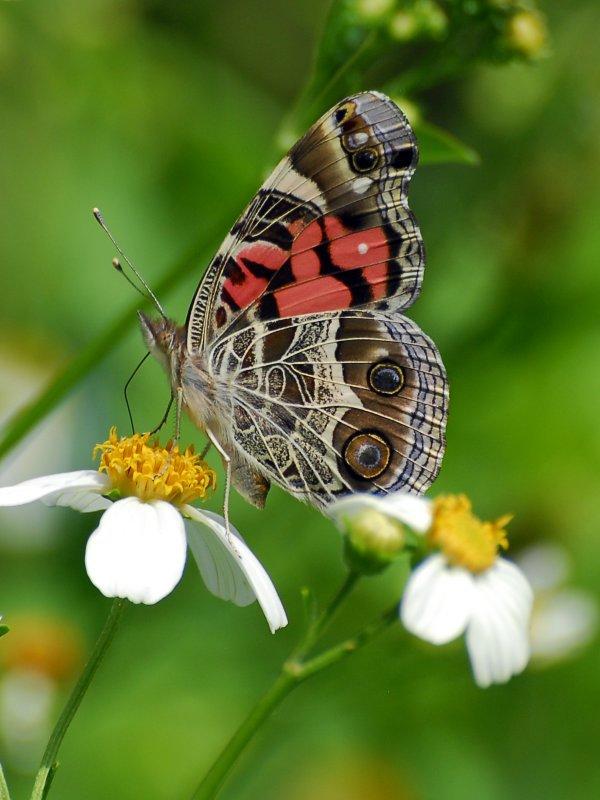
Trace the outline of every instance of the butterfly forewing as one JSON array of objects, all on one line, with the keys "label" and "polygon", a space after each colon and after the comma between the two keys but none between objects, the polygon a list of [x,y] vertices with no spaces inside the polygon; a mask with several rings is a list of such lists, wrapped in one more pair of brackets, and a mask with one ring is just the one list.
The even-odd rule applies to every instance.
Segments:
[{"label": "butterfly forewing", "polygon": [[244,313],[261,320],[379,303],[382,307],[399,308],[409,306],[419,292],[425,257],[419,229],[407,203],[406,192],[418,158],[416,142],[405,116],[390,99],[377,93],[367,92],[346,99],[322,117],[283,159],[238,221],[216,255],[196,293],[188,315],[188,350],[195,353]]}]

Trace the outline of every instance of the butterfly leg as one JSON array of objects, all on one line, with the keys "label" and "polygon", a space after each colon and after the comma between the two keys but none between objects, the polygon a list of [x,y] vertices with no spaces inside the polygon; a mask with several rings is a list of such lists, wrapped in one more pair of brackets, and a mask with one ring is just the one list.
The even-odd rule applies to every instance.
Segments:
[{"label": "butterfly leg", "polygon": [[158,425],[153,428],[150,432],[150,436],[156,433],[163,427],[167,420],[174,401],[174,396],[172,393],[169,402],[162,418]]},{"label": "butterfly leg", "polygon": [[203,460],[205,459],[213,443],[209,440],[205,446],[200,454],[200,459]]},{"label": "butterfly leg", "polygon": [[180,386],[178,386],[176,392],[176,411],[175,432],[175,436],[173,442],[174,446],[178,446],[180,438],[181,426],[181,421],[183,398],[183,388]]},{"label": "butterfly leg", "polygon": [[[178,447],[180,438],[181,418],[183,398],[183,389],[179,386],[176,391],[176,411],[175,434],[171,442],[172,450]],[[163,475],[169,467],[171,462],[171,456],[169,456],[158,475]],[[174,400],[174,396],[172,395],[165,417],[168,413]],[[159,429],[164,422],[164,418],[159,427]]]},{"label": "butterfly leg", "polygon": [[206,433],[210,441],[215,447],[222,457],[225,465],[226,473],[224,492],[223,509],[223,515],[225,520],[226,534],[230,543],[235,551],[238,555],[235,545],[230,532],[229,509],[229,504],[231,481],[231,458],[227,452],[223,449],[213,433],[209,428],[206,428]]}]

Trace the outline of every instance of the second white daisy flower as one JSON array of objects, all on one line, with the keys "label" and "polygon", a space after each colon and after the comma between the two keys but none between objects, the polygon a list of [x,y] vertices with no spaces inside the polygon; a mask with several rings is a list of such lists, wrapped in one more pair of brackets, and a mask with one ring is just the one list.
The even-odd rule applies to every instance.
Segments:
[{"label": "second white daisy flower", "polygon": [[412,530],[429,553],[413,570],[406,584],[400,607],[401,621],[411,633],[435,645],[444,645],[465,634],[467,648],[476,682],[483,687],[503,682],[524,669],[530,657],[529,626],[532,603],[532,591],[522,571],[514,564],[499,555],[499,548],[506,546],[505,527],[510,518],[506,516],[495,522],[482,522],[473,515],[470,502],[465,496],[448,496],[433,500],[398,492],[381,498],[370,495],[356,495],[332,505],[329,513],[349,538],[359,527],[361,548],[368,547],[370,560],[383,566],[389,561],[390,543],[394,545],[393,558],[409,545],[409,538],[400,530],[390,529],[390,518]]}]

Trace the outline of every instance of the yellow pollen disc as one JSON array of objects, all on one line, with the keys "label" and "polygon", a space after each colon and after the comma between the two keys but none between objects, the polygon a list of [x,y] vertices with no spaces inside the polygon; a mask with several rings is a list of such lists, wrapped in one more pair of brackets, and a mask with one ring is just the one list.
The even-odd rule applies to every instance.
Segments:
[{"label": "yellow pollen disc", "polygon": [[464,567],[474,573],[479,573],[489,568],[495,561],[499,548],[506,549],[508,544],[504,528],[512,518],[512,515],[505,515],[494,522],[482,521],[473,514],[471,503],[465,495],[449,495],[437,498],[434,502],[434,517],[432,526],[428,533],[428,538],[431,544],[441,549],[449,562],[455,565]]},{"label": "yellow pollen disc", "polygon": [[94,448],[94,457],[100,453],[99,471],[107,473],[113,489],[126,496],[137,496],[141,501],[162,500],[177,505],[185,504],[197,499],[204,499],[209,491],[216,487],[216,473],[195,453],[192,445],[182,452],[170,442],[163,449],[157,441],[149,442],[150,434],[135,434],[129,437],[118,437],[116,428],[112,427],[108,439]]}]

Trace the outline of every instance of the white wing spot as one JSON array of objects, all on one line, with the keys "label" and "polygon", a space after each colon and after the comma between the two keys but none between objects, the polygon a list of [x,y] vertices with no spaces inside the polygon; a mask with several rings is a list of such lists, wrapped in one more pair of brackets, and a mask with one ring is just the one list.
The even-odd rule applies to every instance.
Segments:
[{"label": "white wing spot", "polygon": [[361,177],[357,178],[352,182],[352,187],[354,192],[358,194],[362,194],[369,188],[372,183],[372,179],[366,176]]},{"label": "white wing spot", "polygon": [[363,242],[358,245],[358,250],[359,254],[363,255],[367,253],[369,248],[367,244]]},{"label": "white wing spot", "polygon": [[352,150],[357,149],[368,142],[369,137],[367,133],[363,131],[359,131],[355,133],[349,133],[346,137],[346,143],[348,148]]}]

